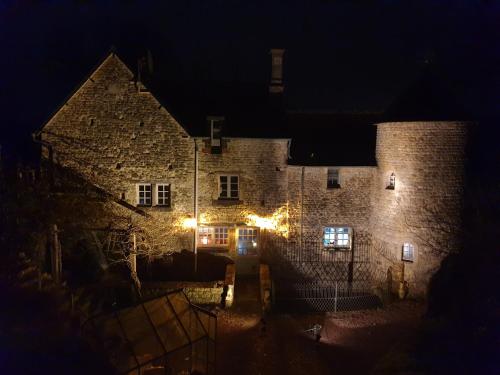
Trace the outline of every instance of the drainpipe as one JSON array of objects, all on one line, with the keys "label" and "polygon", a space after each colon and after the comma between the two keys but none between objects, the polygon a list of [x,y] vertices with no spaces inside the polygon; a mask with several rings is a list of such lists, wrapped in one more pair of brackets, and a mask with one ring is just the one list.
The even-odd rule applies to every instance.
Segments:
[{"label": "drainpipe", "polygon": [[303,245],[303,210],[304,192],[305,172],[305,168],[303,165],[301,172],[301,202],[300,213],[301,217],[300,224],[300,233],[301,249],[302,251]]},{"label": "drainpipe", "polygon": [[195,275],[197,272],[197,247],[198,225],[198,147],[195,138],[194,141],[195,152],[194,157],[195,155],[194,176],[194,216],[196,225],[194,229],[193,250],[194,248],[194,269]]}]

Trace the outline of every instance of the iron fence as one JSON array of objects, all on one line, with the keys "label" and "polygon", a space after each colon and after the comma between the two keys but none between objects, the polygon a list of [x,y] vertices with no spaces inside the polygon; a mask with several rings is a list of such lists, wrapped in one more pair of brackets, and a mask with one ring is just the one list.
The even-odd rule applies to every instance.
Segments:
[{"label": "iron fence", "polygon": [[321,241],[290,242],[282,239],[273,239],[267,238],[260,258],[270,266],[273,282],[272,297],[275,308],[285,310],[341,311],[346,310],[355,310],[380,306],[380,300],[372,294],[372,279],[371,246],[369,241],[355,241],[350,249],[337,249],[325,248]]}]

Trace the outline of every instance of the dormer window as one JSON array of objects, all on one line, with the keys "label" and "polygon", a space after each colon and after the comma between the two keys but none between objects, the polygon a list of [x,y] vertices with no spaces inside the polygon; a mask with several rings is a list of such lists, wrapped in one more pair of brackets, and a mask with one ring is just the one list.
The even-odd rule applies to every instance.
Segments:
[{"label": "dormer window", "polygon": [[224,121],[224,116],[208,116],[207,118],[210,128],[210,145],[212,154],[220,154],[222,150],[222,145],[221,136],[222,128]]}]

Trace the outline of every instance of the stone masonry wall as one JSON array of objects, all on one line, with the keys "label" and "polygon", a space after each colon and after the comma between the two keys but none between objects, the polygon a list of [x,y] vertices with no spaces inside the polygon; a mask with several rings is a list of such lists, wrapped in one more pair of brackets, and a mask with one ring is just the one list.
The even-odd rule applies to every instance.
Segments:
[{"label": "stone masonry wall", "polygon": [[[78,173],[82,178],[131,204],[136,205],[137,183],[166,183],[171,185],[171,207],[140,207],[147,215],[146,219],[130,211],[132,221],[147,234],[148,239],[155,247],[169,251],[192,247],[193,232],[179,227],[181,219],[194,216],[194,168],[195,141],[199,150],[199,213],[206,219],[205,224],[245,224],[249,213],[265,216],[270,215],[278,208],[286,204],[287,188],[286,170],[288,147],[288,139],[223,139],[223,154],[211,154],[208,139],[193,139],[186,132],[149,92],[138,89],[132,72],[112,53],[45,126],[42,132],[42,139],[54,146],[56,163]],[[221,173],[239,175],[240,197],[238,201],[218,201],[218,177]]]},{"label": "stone masonry wall", "polygon": [[[467,124],[462,122],[410,122],[406,123],[385,123],[377,125],[377,138],[376,153],[378,168],[373,190],[374,203],[371,218],[371,229],[374,239],[374,257],[380,282],[383,283],[389,269],[402,269],[402,248],[404,241],[414,244],[415,256],[414,262],[405,262],[404,277],[409,284],[409,293],[415,295],[424,295],[430,278],[439,266],[440,262],[446,254],[459,249],[461,207],[464,183],[465,148]],[[391,173],[396,174],[395,190],[387,189]]]},{"label": "stone masonry wall", "polygon": [[149,92],[139,92],[132,73],[115,55],[110,54],[91,76],[45,126],[42,132],[42,139],[53,145],[57,163],[78,173],[85,179],[133,205],[136,204],[136,183],[170,183],[172,208],[148,207],[144,208],[150,218],[144,219],[131,213],[131,218],[140,220],[139,226],[147,229],[156,246],[170,250],[185,247],[190,244],[189,236],[176,234],[174,224],[178,216],[192,212],[192,196],[194,156],[194,143],[186,132]]},{"label": "stone masonry wall", "polygon": [[[209,139],[196,139],[199,149],[199,161],[198,165],[199,177],[199,214],[206,224],[248,224],[248,214],[256,214],[263,217],[268,217],[281,207],[286,206],[287,192],[287,163],[288,139],[271,139],[225,138],[222,154],[211,154],[208,145]],[[239,199],[234,201],[222,201],[218,199],[219,179],[219,174],[235,175],[239,176]]]},{"label": "stone masonry wall", "polygon": [[303,237],[305,241],[321,241],[324,227],[331,225],[345,225],[353,228],[354,238],[363,238],[368,235],[369,225],[369,218],[371,211],[371,190],[376,171],[375,167],[339,167],[340,181],[340,188],[327,188],[327,167],[289,167],[288,172],[289,194],[290,230],[292,239],[300,240],[301,219],[302,223]]}]

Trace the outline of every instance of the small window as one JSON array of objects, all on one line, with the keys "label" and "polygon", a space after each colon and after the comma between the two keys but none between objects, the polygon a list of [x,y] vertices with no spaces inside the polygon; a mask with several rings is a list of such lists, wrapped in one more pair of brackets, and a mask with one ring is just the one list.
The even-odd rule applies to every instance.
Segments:
[{"label": "small window", "polygon": [[340,248],[349,249],[351,246],[351,229],[348,227],[325,227],[323,235],[323,243],[326,248]]},{"label": "small window", "polygon": [[392,173],[389,177],[389,183],[386,188],[387,189],[394,190],[395,188],[396,177],[394,173]]},{"label": "small window", "polygon": [[328,168],[327,181],[327,188],[340,188],[339,173],[339,169],[335,168]]},{"label": "small window", "polygon": [[203,246],[207,247],[214,246],[228,246],[228,227],[198,227],[198,246],[203,247]]},{"label": "small window", "polygon": [[170,206],[170,185],[168,184],[158,184],[156,185],[157,189],[157,200],[156,204],[159,206],[163,206],[168,207]]},{"label": "small window", "polygon": [[405,261],[413,262],[414,260],[414,246],[410,243],[405,243],[403,244],[402,253],[402,260]]},{"label": "small window", "polygon": [[137,200],[137,204],[141,206],[151,206],[152,202],[152,185],[150,184],[138,184],[137,187],[137,193],[138,191]]},{"label": "small window", "polygon": [[219,175],[219,199],[239,199],[239,177],[234,175]]},{"label": "small window", "polygon": [[257,254],[256,249],[257,251],[258,239],[258,228],[240,228],[238,231],[238,255],[253,255]]}]

